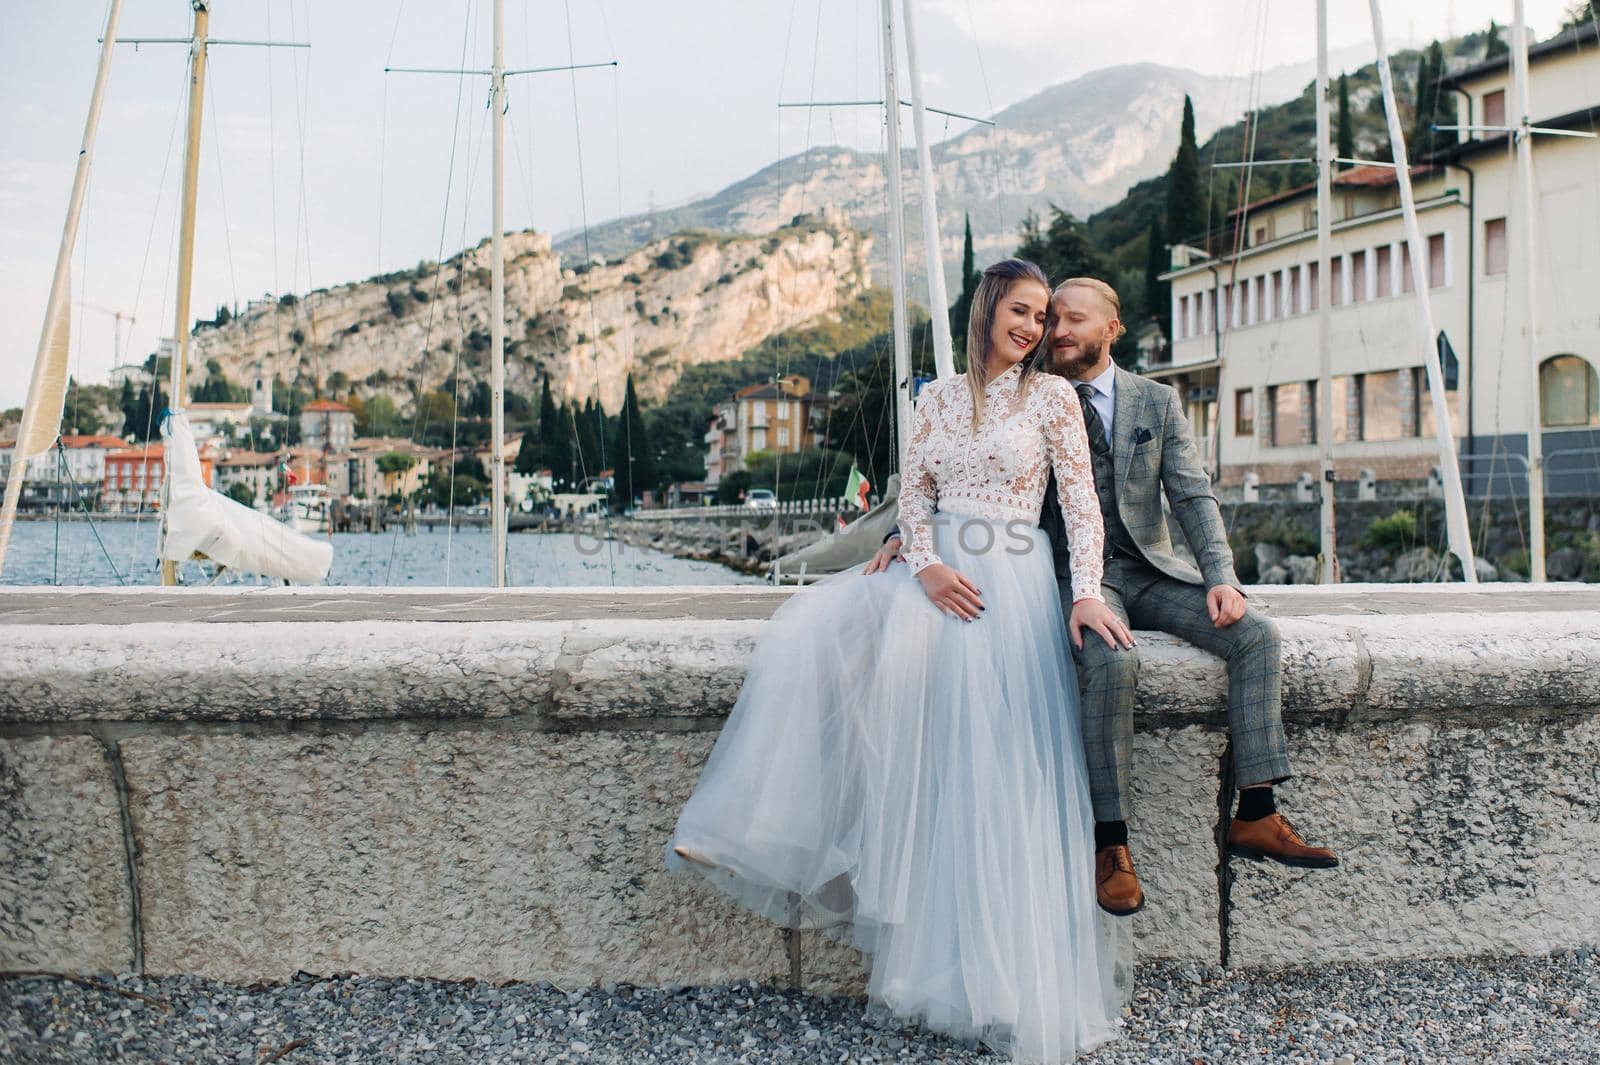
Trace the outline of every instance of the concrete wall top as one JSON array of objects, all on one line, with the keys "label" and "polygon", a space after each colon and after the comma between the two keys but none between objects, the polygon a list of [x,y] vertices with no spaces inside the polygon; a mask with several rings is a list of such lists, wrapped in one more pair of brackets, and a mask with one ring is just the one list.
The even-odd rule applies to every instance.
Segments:
[{"label": "concrete wall top", "polygon": [[[0,595],[0,722],[373,720],[416,717],[533,718],[533,726],[560,729],[724,715],[737,696],[749,654],[765,621],[792,589],[488,589],[104,590],[21,589]],[[1251,600],[1279,619],[1285,642],[1286,717],[1305,721],[1593,712],[1600,701],[1600,591],[1582,586],[1370,586],[1252,589]],[[1142,729],[1221,718],[1226,682],[1220,661],[1171,637],[1145,632],[1139,710]]]}]

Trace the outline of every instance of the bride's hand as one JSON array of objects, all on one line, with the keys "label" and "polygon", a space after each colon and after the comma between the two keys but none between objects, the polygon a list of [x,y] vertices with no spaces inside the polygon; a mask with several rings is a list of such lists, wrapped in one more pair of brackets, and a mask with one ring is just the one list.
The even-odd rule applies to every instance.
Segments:
[{"label": "bride's hand", "polygon": [[965,577],[950,566],[940,563],[935,563],[919,572],[917,576],[930,600],[945,613],[969,621],[976,619],[985,608],[981,601],[979,590]]},{"label": "bride's hand", "polygon": [[1074,647],[1079,650],[1083,649],[1084,630],[1089,629],[1099,634],[1112,649],[1131,648],[1135,645],[1131,632],[1118,615],[1100,600],[1085,598],[1073,604],[1068,625],[1068,632]]}]

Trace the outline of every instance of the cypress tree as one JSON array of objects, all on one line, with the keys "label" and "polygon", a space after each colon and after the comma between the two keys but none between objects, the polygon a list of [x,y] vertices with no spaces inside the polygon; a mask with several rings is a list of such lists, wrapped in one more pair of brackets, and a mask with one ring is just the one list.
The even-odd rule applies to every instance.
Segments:
[{"label": "cypress tree", "polygon": [[[1341,73],[1339,79],[1336,142],[1336,153],[1339,158],[1353,158],[1355,151],[1353,123],[1350,108],[1347,74]],[[1352,164],[1340,164],[1341,169]]]},{"label": "cypress tree", "polygon": [[965,216],[965,225],[961,272],[962,283],[961,292],[951,311],[951,332],[955,349],[964,353],[970,318],[972,300],[980,275],[976,272],[970,214]]},{"label": "cypress tree", "polygon": [[1149,229],[1144,286],[1145,316],[1157,318],[1167,330],[1170,314],[1170,300],[1168,283],[1163,282],[1158,278],[1171,266],[1161,219],[1158,212],[1152,219]]},{"label": "cypress tree", "polygon": [[527,474],[546,467],[551,468],[553,476],[566,476],[566,471],[554,462],[556,439],[560,430],[559,413],[555,406],[548,375],[543,379],[536,421],[527,435],[518,457],[517,472]]},{"label": "cypress tree", "polygon": [[133,389],[131,379],[125,377],[123,381],[118,405],[123,415],[123,423],[121,434],[125,439],[132,436],[136,422],[136,416],[138,399]]},{"label": "cypress tree", "polygon": [[1442,48],[1438,41],[1433,41],[1419,59],[1416,92],[1416,106],[1414,126],[1408,141],[1408,151],[1412,158],[1425,158],[1432,150],[1435,140],[1432,125],[1439,120],[1440,90],[1438,82],[1444,73],[1444,58]]},{"label": "cypress tree", "polygon": [[603,415],[591,396],[585,402],[581,409],[573,404],[574,448],[573,464],[575,471],[574,479],[580,483],[584,478],[597,476],[602,468],[601,434],[604,430]]},{"label": "cypress tree", "polygon": [[632,374],[627,379],[624,404],[616,423],[610,455],[616,472],[615,479],[617,494],[621,505],[626,508],[646,491],[656,488],[656,470],[653,451],[639,406]]},{"label": "cypress tree", "polygon": [[1501,36],[1501,29],[1495,21],[1491,20],[1486,39],[1484,56],[1485,60],[1509,53],[1509,46]]},{"label": "cypress tree", "polygon": [[1195,135],[1195,122],[1192,101],[1186,93],[1178,150],[1169,168],[1166,186],[1167,202],[1166,232],[1172,240],[1183,241],[1197,238],[1206,227],[1206,216]]}]

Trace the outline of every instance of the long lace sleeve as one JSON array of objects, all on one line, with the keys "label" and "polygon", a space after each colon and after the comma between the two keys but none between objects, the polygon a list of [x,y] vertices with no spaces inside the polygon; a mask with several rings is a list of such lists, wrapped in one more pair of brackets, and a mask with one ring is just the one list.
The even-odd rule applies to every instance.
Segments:
[{"label": "long lace sleeve", "polygon": [[932,383],[925,388],[913,415],[905,468],[902,474],[899,492],[898,523],[907,540],[903,555],[913,575],[941,561],[934,551],[932,517],[937,498],[937,482],[933,473],[931,458],[933,432],[945,390]]},{"label": "long lace sleeve", "polygon": [[1104,536],[1103,519],[1095,489],[1092,465],[1080,401],[1069,384],[1058,378],[1043,378],[1035,385],[1045,385],[1039,392],[1049,392],[1047,413],[1043,423],[1047,456],[1056,478],[1064,525],[1070,548],[1073,600],[1092,599],[1104,601],[1101,588],[1104,560]]}]

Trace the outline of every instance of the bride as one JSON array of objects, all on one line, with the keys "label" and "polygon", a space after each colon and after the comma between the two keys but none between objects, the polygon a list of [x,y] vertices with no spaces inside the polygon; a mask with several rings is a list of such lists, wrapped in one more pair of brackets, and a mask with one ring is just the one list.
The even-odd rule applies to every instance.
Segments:
[{"label": "bride", "polygon": [[1048,474],[1055,472],[1071,546],[1074,620],[1123,643],[1132,639],[1100,597],[1103,534],[1080,403],[1067,381],[1034,369],[1050,303],[1046,278],[1036,265],[1013,258],[987,268],[975,293],[968,339],[969,371],[924,386],[913,423],[898,508],[908,564],[863,577],[859,568],[826,579],[786,600],[759,639],[739,698],[682,813],[665,856],[670,868],[697,872],[733,900],[787,927],[821,927],[861,949],[870,960],[869,999],[941,1033],[982,1041],[1020,1060],[1062,1062],[1114,1036],[1116,1009],[1107,954],[1098,937],[1090,809],[1078,721],[1078,698],[1048,541],[1037,525]]}]

